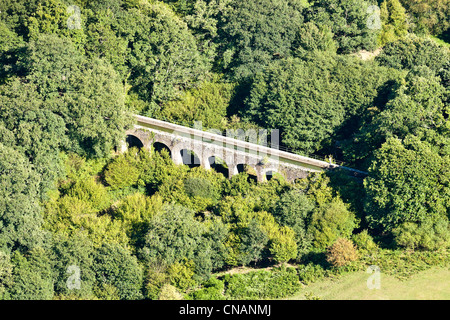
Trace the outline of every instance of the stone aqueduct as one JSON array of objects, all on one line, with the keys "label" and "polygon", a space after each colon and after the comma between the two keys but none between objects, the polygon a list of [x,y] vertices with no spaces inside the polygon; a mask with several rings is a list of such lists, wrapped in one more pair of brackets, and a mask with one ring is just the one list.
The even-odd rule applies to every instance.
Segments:
[{"label": "stone aqueduct", "polygon": [[[127,140],[147,149],[152,149],[156,144],[168,149],[175,164],[184,164],[200,166],[209,170],[214,164],[219,162],[225,165],[229,178],[242,171],[244,167],[249,169],[249,174],[253,174],[258,182],[264,182],[272,175],[276,173],[281,174],[289,181],[307,177],[309,173],[338,168],[338,165],[290,153],[276,149],[266,147],[260,144],[247,142],[233,137],[228,137],[207,131],[190,128],[142,116],[136,116],[137,124],[131,129],[127,131]],[[340,167],[348,170],[351,175],[358,176],[365,175],[364,172],[344,167]],[[124,152],[128,147],[127,143],[123,142],[121,151]]]}]

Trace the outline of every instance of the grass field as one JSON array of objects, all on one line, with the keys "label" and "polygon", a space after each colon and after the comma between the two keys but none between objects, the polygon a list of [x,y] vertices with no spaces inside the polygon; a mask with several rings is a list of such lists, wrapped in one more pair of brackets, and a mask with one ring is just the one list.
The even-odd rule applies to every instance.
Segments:
[{"label": "grass field", "polygon": [[446,268],[439,268],[435,267],[426,271],[421,272],[404,281],[401,281],[392,276],[384,275],[381,271],[380,280],[380,289],[369,289],[367,285],[367,280],[372,275],[362,272],[356,272],[343,275],[338,278],[322,280],[304,287],[299,294],[287,299],[305,299],[308,293],[312,296],[317,297],[323,300],[381,300],[385,299],[396,300],[450,300],[450,269]]}]

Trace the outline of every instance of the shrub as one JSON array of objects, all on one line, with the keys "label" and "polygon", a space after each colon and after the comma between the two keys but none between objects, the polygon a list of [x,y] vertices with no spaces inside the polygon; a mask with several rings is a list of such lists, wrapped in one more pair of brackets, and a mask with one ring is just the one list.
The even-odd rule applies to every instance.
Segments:
[{"label": "shrub", "polygon": [[162,287],[169,282],[168,275],[164,272],[153,267],[148,269],[147,274],[145,288],[145,295],[147,299],[156,300],[158,300],[160,293]]},{"label": "shrub", "polygon": [[142,298],[141,288],[142,284],[142,269],[138,262],[137,258],[133,255],[128,248],[118,245],[104,243],[101,247],[97,249],[95,256],[94,270],[96,274],[97,281],[100,285],[104,284],[114,286],[117,290],[117,294],[121,300],[134,300]]},{"label": "shrub", "polygon": [[307,225],[314,207],[314,205],[310,199],[304,194],[294,189],[283,194],[275,206],[273,214],[278,223],[290,227],[295,233],[295,238],[298,250],[297,255],[297,260],[299,260],[303,254],[309,250],[311,245],[311,238],[309,234],[307,234]]},{"label": "shrub", "polygon": [[169,266],[167,270],[167,273],[170,279],[172,285],[181,290],[184,291],[192,287],[196,284],[195,280],[193,279],[195,267],[194,262],[186,260],[182,262],[177,262]]},{"label": "shrub", "polygon": [[203,284],[203,288],[195,291],[188,296],[189,299],[198,300],[221,300],[225,299],[225,298],[223,294],[224,292],[225,286],[224,282],[216,278],[210,278],[208,281]]},{"label": "shrub", "polygon": [[312,215],[311,223],[308,229],[308,233],[310,233],[313,238],[313,247],[320,249],[325,249],[336,241],[337,238],[347,238],[351,236],[353,230],[356,226],[355,216],[347,208],[346,204],[340,198],[333,198],[332,201],[318,208]]},{"label": "shrub", "polygon": [[393,230],[394,239],[397,245],[411,249],[424,248],[422,249],[435,250],[441,248],[446,248],[450,247],[450,226],[446,218],[441,218],[434,222],[428,220],[420,224],[411,222],[404,223]]},{"label": "shrub", "polygon": [[108,195],[107,190],[104,186],[96,182],[94,178],[91,177],[86,179],[78,181],[68,190],[68,196],[74,197],[84,202],[89,204],[96,212],[101,211],[107,209],[110,205],[110,199]]},{"label": "shrub", "polygon": [[371,235],[369,234],[367,230],[363,230],[363,231],[357,234],[352,237],[353,242],[356,246],[359,252],[364,253],[369,253],[378,248],[377,244],[374,241]]},{"label": "shrub", "polygon": [[328,249],[327,254],[327,261],[334,266],[341,267],[347,265],[351,262],[356,261],[358,257],[356,249],[352,242],[350,240],[343,238],[338,238],[334,244]]},{"label": "shrub", "polygon": [[132,157],[136,150],[132,149],[125,153],[120,155],[111,162],[107,167],[104,174],[104,178],[107,184],[113,189],[120,189],[132,186],[137,184],[140,174],[138,169],[136,165],[136,160]]},{"label": "shrub", "polygon": [[323,278],[328,275],[328,272],[320,265],[312,263],[308,263],[307,265],[299,265],[297,269],[299,278],[300,281],[307,285],[317,281]]},{"label": "shrub", "polygon": [[169,284],[165,284],[161,289],[159,296],[159,300],[181,300],[184,298],[183,297],[175,287]]},{"label": "shrub", "polygon": [[244,274],[226,275],[225,280],[227,287],[225,294],[228,297],[232,299],[246,299],[250,300],[257,299],[273,299],[280,298],[295,294],[300,288],[300,283],[295,269],[290,267],[281,267],[270,270],[255,271]]}]

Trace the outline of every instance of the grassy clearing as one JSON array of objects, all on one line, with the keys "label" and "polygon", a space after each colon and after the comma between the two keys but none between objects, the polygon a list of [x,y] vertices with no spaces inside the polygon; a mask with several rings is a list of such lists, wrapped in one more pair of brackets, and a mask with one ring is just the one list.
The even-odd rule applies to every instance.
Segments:
[{"label": "grassy clearing", "polygon": [[407,280],[402,281],[392,276],[381,273],[381,289],[368,289],[367,285],[367,281],[370,275],[364,272],[354,272],[343,275],[333,279],[322,280],[304,287],[298,295],[293,296],[287,299],[303,300],[307,298],[308,294],[311,297],[317,297],[323,300],[418,300],[450,300],[450,268],[443,268],[435,267],[430,269],[416,274]]}]

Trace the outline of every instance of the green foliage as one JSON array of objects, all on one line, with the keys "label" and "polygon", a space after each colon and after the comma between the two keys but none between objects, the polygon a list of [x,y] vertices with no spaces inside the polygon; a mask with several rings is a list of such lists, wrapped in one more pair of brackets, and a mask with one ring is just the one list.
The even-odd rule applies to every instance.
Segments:
[{"label": "green foliage", "polygon": [[141,288],[143,277],[143,272],[141,267],[138,262],[136,257],[132,255],[128,249],[122,246],[104,243],[101,247],[98,248],[95,254],[95,260],[93,268],[96,274],[97,281],[100,287],[103,285],[110,285],[117,289],[117,293],[120,299],[125,300],[131,300],[140,299],[142,296]]},{"label": "green foliage", "polygon": [[209,199],[212,199],[217,198],[217,191],[214,190],[213,187],[209,181],[204,179],[198,178],[188,178],[184,181],[184,185],[186,193],[191,197],[201,197]]},{"label": "green foliage", "polygon": [[75,197],[65,196],[53,201],[48,202],[45,209],[45,223],[46,229],[55,233],[65,233],[72,234],[80,231],[85,232],[98,248],[105,241],[114,243],[127,244],[129,240],[120,220],[112,220],[109,215],[100,215],[91,207],[90,203],[86,202]]},{"label": "green foliage", "polygon": [[110,207],[111,203],[109,198],[107,192],[106,188],[101,184],[95,181],[93,177],[90,177],[85,180],[81,180],[76,182],[67,192],[67,196],[76,198],[84,202],[89,204],[92,209],[96,212],[100,212]]},{"label": "green foliage", "polygon": [[350,212],[344,202],[338,198],[334,198],[330,203],[318,208],[312,215],[311,220],[308,230],[314,240],[313,241],[313,245],[315,248],[324,249],[332,244],[340,237],[349,238],[354,230],[357,226],[354,214]]},{"label": "green foliage", "polygon": [[267,271],[269,270],[254,271],[244,274],[225,275],[224,279],[226,286],[225,296],[231,299],[244,299],[248,300],[263,299],[275,299],[291,295],[298,292],[300,289],[300,282],[296,270],[291,267],[285,267],[284,266]]},{"label": "green foliage", "polygon": [[295,150],[303,152],[313,152],[319,149],[322,141],[330,136],[333,132],[343,121],[343,106],[337,103],[334,91],[334,84],[330,83],[330,65],[334,60],[319,55],[315,61],[306,62],[298,59],[285,59],[277,61],[268,66],[264,73],[256,76],[252,86],[245,113],[246,117],[267,128],[276,128],[280,130],[282,142]]},{"label": "green foliage", "polygon": [[449,49],[441,46],[432,40],[427,38],[421,37],[411,34],[404,38],[390,43],[386,45],[382,52],[376,59],[382,65],[399,69],[411,69],[414,67],[425,65],[435,72],[439,71],[449,60]]},{"label": "green foliage", "polygon": [[382,25],[382,29],[381,33],[379,37],[379,42],[381,46],[383,46],[388,43],[402,38],[407,35],[408,31],[407,19],[406,12],[399,0],[384,0],[381,5],[381,13],[380,11]]},{"label": "green foliage", "polygon": [[432,266],[446,267],[450,266],[450,255],[448,250],[443,249],[430,251],[426,250],[415,251],[409,250],[385,250],[379,250],[370,255],[367,255],[358,263],[362,270],[366,270],[368,266],[375,265],[379,267],[386,274],[392,275],[401,280],[407,279],[421,271],[427,270]]},{"label": "green foliage", "polygon": [[86,35],[83,32],[85,19],[81,11],[77,12],[74,10],[70,11],[65,3],[59,0],[42,0],[37,3],[36,10],[30,14],[27,20],[26,25],[28,29],[28,37],[31,39],[35,39],[41,34],[56,34],[60,36],[67,37],[71,39],[77,47],[82,47],[86,39]]},{"label": "green foliage", "polygon": [[197,88],[186,91],[178,100],[170,101],[163,105],[160,111],[155,114],[156,117],[164,119],[168,121],[192,126],[195,121],[201,122],[202,128],[209,128],[218,130],[222,130],[226,129],[227,123],[226,117],[229,106],[235,90],[235,84],[231,83],[211,82],[205,82]]},{"label": "green foliage", "polygon": [[180,90],[195,87],[204,77],[206,70],[206,65],[204,59],[199,53],[195,39],[188,29],[186,24],[178,17],[174,13],[168,6],[158,2],[151,3],[141,2],[138,8],[129,10],[119,18],[118,29],[119,36],[127,40],[129,50],[127,58],[127,65],[130,72],[130,78],[134,92],[138,93],[140,97],[152,103],[151,109],[145,111],[150,114],[162,103],[180,96]]},{"label": "green foliage", "polygon": [[170,278],[170,283],[177,288],[183,291],[185,291],[195,286],[196,282],[193,278],[194,274],[195,266],[193,261],[188,261],[186,260],[181,262],[177,262],[169,266],[167,270],[168,277]]},{"label": "green foliage", "polygon": [[149,267],[146,273],[145,284],[145,298],[153,300],[157,300],[160,294],[161,288],[166,284],[168,284],[169,280],[168,274],[164,272],[153,267]]},{"label": "green foliage", "polygon": [[202,285],[202,289],[197,290],[189,294],[187,298],[194,300],[224,300],[225,298],[223,294],[225,290],[225,286],[224,282],[216,278],[212,277]]},{"label": "green foliage", "polygon": [[52,299],[54,294],[53,285],[52,262],[51,258],[45,250],[41,248],[34,248],[29,254],[25,256],[16,251],[13,254],[11,261],[14,267],[12,272],[13,284],[9,291],[9,295],[12,300],[48,300]]},{"label": "green foliage", "polygon": [[46,234],[41,228],[43,221],[39,205],[39,177],[26,157],[18,151],[0,144],[0,248],[7,252],[18,249],[24,251],[40,246],[45,242]]},{"label": "green foliage", "polygon": [[170,265],[181,261],[184,259],[192,260],[195,265],[195,271],[196,275],[202,277],[211,272],[211,256],[210,249],[211,245],[206,236],[205,226],[194,217],[193,211],[179,205],[166,205],[161,212],[150,221],[143,248],[140,251],[140,257],[145,261],[149,263],[156,263]]},{"label": "green foliage", "polygon": [[273,60],[279,57],[286,57],[291,55],[292,46],[300,29],[303,18],[301,13],[302,7],[300,3],[296,1],[278,0],[274,1],[264,0],[253,2],[230,0],[228,13],[219,20],[221,44],[220,53],[220,64],[227,73],[231,73],[235,79],[244,79],[252,76],[260,71]]},{"label": "green foliage", "polygon": [[448,212],[449,191],[448,170],[448,157],[442,157],[434,151],[431,146],[415,137],[409,136],[403,141],[393,138],[388,140],[376,153],[374,162],[370,169],[370,175],[365,181],[365,187],[367,195],[366,206],[367,218],[371,226],[386,231],[390,231],[406,222],[421,223],[446,216]]},{"label": "green foliage", "polygon": [[312,21],[304,23],[298,35],[298,38],[295,43],[296,50],[294,53],[294,55],[299,57],[308,56],[309,53],[313,53],[319,51],[328,53],[332,55],[336,54],[337,50],[337,44],[334,39],[334,35],[329,26],[325,25],[318,25]]},{"label": "green foliage", "polygon": [[[444,40],[448,34],[447,0],[406,1],[380,0],[382,29],[371,28],[369,6],[377,3],[371,0],[296,1],[180,0],[153,1],[123,0],[76,1],[70,4],[64,0],[0,0],[0,299],[175,299],[280,298],[297,291],[301,281],[306,282],[334,273],[375,265],[402,277],[433,265],[448,265],[449,227],[449,163],[450,147],[448,114],[449,51],[443,40],[419,37],[409,32],[435,35]],[[333,173],[327,176],[313,174],[292,185],[279,177],[258,185],[251,179],[252,169],[228,179],[214,171],[175,165],[166,151],[154,152],[133,149],[111,158],[111,150],[123,141],[125,132],[133,123],[132,112],[190,125],[199,120],[206,129],[280,129],[282,142],[300,153],[315,153],[345,160],[371,172],[363,189],[357,179]],[[328,265],[324,250],[339,239],[352,237],[361,259],[339,268]],[[298,277],[293,269],[276,269],[211,279],[211,273],[234,266],[294,261],[315,262],[298,268]],[[70,265],[81,268],[81,288],[72,290],[67,286]],[[394,251],[379,249],[365,228],[379,240],[408,250]],[[366,59],[363,49],[371,51],[381,44],[384,48],[375,59]],[[351,237],[359,220],[364,231]],[[200,290],[191,291],[208,278]],[[77,5],[81,12],[71,10]]]},{"label": "green foliage", "polygon": [[349,1],[341,0],[316,0],[310,1],[310,5],[306,10],[305,16],[307,21],[312,21],[319,25],[323,25],[329,27],[333,33],[338,44],[338,53],[349,53],[358,51],[362,49],[369,50],[375,49],[377,42],[377,38],[379,31],[375,28],[369,28],[367,22],[369,18],[368,7],[373,4],[369,1],[361,0],[353,0]]},{"label": "green foliage", "polygon": [[401,0],[402,4],[407,10],[413,30],[417,33],[430,33],[436,35],[444,35],[448,32],[450,25],[448,18],[450,14],[450,8],[448,0]]},{"label": "green foliage", "polygon": [[299,280],[306,285],[310,284],[322,279],[327,276],[328,276],[329,272],[322,267],[321,265],[312,263],[309,263],[305,265],[300,265],[297,267],[298,277],[299,275]]},{"label": "green foliage", "polygon": [[18,47],[23,44],[23,40],[13,31],[9,29],[6,23],[2,21],[0,21],[0,33],[2,36],[0,40],[0,52],[6,52],[10,50]]},{"label": "green foliage", "polygon": [[359,253],[363,255],[368,254],[370,254],[379,248],[378,247],[377,245],[374,241],[372,237],[368,232],[367,229],[365,229],[359,233],[352,236],[352,240],[356,247]]},{"label": "green foliage", "polygon": [[135,245],[139,245],[148,228],[148,224],[155,215],[162,210],[163,204],[163,200],[158,194],[151,197],[146,196],[141,193],[135,193],[124,198],[115,206],[113,214],[114,219],[120,220],[122,225],[131,241]]},{"label": "green foliage", "polygon": [[269,240],[268,236],[264,232],[256,219],[252,219],[249,223],[247,227],[242,231],[240,247],[241,256],[240,261],[243,265],[247,265],[252,262],[256,263],[263,258],[263,252],[267,245]]},{"label": "green foliage", "polygon": [[[95,249],[92,241],[84,233],[76,233],[71,236],[65,235],[56,235],[53,242],[52,250],[56,258],[54,266],[54,285],[55,295],[60,298],[67,297],[71,299],[92,299],[94,295],[93,289],[96,282],[93,266],[94,262]],[[79,288],[70,289],[67,284],[70,277],[76,277],[78,276],[69,269],[71,266],[80,269],[79,277],[80,284]]]},{"label": "green foliage", "polygon": [[173,286],[169,284],[165,284],[161,289],[158,299],[161,300],[182,300],[182,296],[177,289]]},{"label": "green foliage", "polygon": [[450,247],[450,225],[447,218],[445,217],[435,221],[426,220],[424,223],[405,222],[393,230],[394,240],[397,245],[411,249],[419,249],[436,250],[442,248],[446,248]]},{"label": "green foliage", "polygon": [[299,191],[294,189],[283,194],[277,204],[274,210],[274,216],[278,223],[290,227],[294,231],[298,250],[297,259],[301,258],[302,254],[308,252],[311,246],[311,238],[307,231],[312,212],[314,209],[314,205],[310,199],[304,194]]},{"label": "green foliage", "polygon": [[3,251],[0,251],[0,299],[5,300],[10,297],[7,291],[8,287],[11,287],[13,283],[12,281],[13,281],[12,275],[13,267],[11,260],[11,256]]},{"label": "green foliage", "polygon": [[138,151],[134,150],[129,150],[129,151],[116,157],[107,167],[104,173],[104,178],[106,182],[109,186],[114,189],[119,189],[137,185],[139,177],[139,171],[136,165],[136,160],[134,154]]}]

